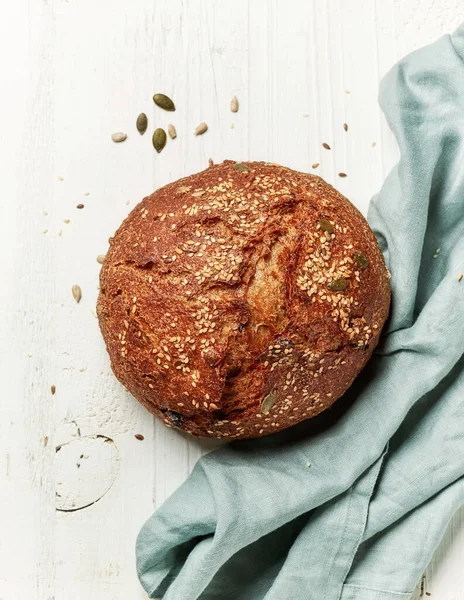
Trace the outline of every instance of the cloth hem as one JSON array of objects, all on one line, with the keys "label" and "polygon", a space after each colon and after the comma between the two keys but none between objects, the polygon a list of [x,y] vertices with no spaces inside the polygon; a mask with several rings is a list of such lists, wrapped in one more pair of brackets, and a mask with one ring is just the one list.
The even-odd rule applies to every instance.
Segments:
[{"label": "cloth hem", "polygon": [[340,600],[409,600],[414,592],[415,591],[401,592],[371,588],[353,584],[344,584]]}]

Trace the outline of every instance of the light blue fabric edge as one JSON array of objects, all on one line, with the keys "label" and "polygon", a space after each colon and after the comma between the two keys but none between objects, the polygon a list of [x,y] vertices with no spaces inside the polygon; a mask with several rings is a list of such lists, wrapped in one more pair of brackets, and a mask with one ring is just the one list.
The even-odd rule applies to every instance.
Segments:
[{"label": "light blue fabric edge", "polygon": [[414,591],[404,592],[395,592],[384,590],[379,590],[351,584],[345,584],[340,600],[410,600],[410,599]]}]

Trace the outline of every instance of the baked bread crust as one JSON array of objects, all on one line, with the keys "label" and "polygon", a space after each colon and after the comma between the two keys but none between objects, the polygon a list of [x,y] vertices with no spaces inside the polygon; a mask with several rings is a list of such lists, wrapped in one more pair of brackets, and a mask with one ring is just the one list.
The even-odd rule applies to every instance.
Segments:
[{"label": "baked bread crust", "polygon": [[388,313],[390,301],[389,274],[377,242],[361,212],[322,178],[264,162],[238,163],[227,161],[159,189],[140,203],[124,221],[112,239],[101,273],[98,317],[116,378],[151,412],[170,425],[195,435],[231,439],[256,437],[284,429],[326,409],[345,392],[371,356]]}]

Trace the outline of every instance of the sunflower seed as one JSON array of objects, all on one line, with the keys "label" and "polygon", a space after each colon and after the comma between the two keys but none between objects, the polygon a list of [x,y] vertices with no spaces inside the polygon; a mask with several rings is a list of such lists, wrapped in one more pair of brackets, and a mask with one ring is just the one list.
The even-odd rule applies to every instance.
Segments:
[{"label": "sunflower seed", "polygon": [[323,231],[330,233],[330,234],[334,232],[334,227],[332,223],[329,220],[325,219],[321,219],[317,221]]},{"label": "sunflower seed", "polygon": [[238,112],[239,107],[239,103],[237,97],[234,95],[232,99],[230,104],[230,108],[231,112],[235,113]]},{"label": "sunflower seed", "polygon": [[274,403],[275,399],[275,394],[273,393],[269,393],[264,399],[262,402],[261,407],[261,413],[265,414],[269,413]]},{"label": "sunflower seed", "polygon": [[124,142],[127,138],[127,134],[126,134],[122,132],[115,132],[117,133],[113,133],[111,137],[113,142],[117,143]]},{"label": "sunflower seed", "polygon": [[249,170],[250,170],[248,166],[242,163],[235,163],[233,167],[236,171],[243,172],[249,172]]},{"label": "sunflower seed", "polygon": [[363,270],[367,268],[369,263],[367,258],[361,253],[354,253],[353,257]]},{"label": "sunflower seed", "polygon": [[82,295],[82,292],[80,286],[76,284],[72,286],[72,294],[76,302],[79,303],[81,299]]},{"label": "sunflower seed", "polygon": [[156,105],[163,109],[167,111],[175,111],[175,106],[172,100],[167,96],[163,94],[158,93],[153,96],[153,100]]},{"label": "sunflower seed", "polygon": [[325,149],[330,150],[331,150],[331,149],[330,145],[324,142],[322,145]]},{"label": "sunflower seed", "polygon": [[162,151],[166,144],[167,138],[166,133],[163,128],[159,128],[157,129],[156,129],[153,135],[152,142],[155,149],[159,154]]},{"label": "sunflower seed", "polygon": [[194,133],[196,136],[204,134],[208,129],[208,127],[206,123],[202,122],[196,128],[194,132]]},{"label": "sunflower seed", "polygon": [[175,126],[173,124],[169,124],[167,128],[168,133],[170,138],[173,139],[177,138],[177,134]]},{"label": "sunflower seed", "polygon": [[327,284],[327,286],[330,290],[335,291],[341,291],[345,290],[348,285],[348,281],[347,280],[343,278],[339,278],[331,281]]},{"label": "sunflower seed", "polygon": [[145,113],[141,113],[138,117],[136,123],[136,127],[139,133],[142,135],[146,132],[148,124],[148,120],[146,115]]},{"label": "sunflower seed", "polygon": [[105,259],[106,255],[97,255],[96,259],[99,264],[103,264]]}]

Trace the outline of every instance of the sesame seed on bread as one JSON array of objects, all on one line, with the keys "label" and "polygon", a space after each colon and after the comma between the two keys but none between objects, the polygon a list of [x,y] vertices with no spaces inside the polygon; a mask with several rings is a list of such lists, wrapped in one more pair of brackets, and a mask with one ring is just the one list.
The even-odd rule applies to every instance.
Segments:
[{"label": "sesame seed on bread", "polygon": [[325,410],[346,391],[371,356],[388,313],[390,300],[389,275],[376,240],[361,212],[321,178],[263,162],[238,163],[227,161],[159,189],[140,203],[125,220],[112,239],[102,268],[98,313],[100,325],[117,379],[150,411],[169,425],[196,435],[230,439],[255,437],[279,431]]}]

